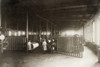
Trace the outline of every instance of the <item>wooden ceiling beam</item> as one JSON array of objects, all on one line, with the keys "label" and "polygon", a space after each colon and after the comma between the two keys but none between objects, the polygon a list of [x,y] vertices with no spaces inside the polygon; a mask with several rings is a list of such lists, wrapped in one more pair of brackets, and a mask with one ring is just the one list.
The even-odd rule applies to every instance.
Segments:
[{"label": "wooden ceiling beam", "polygon": [[[87,5],[77,5],[75,6],[71,6],[59,7],[49,9],[45,9],[45,11],[52,11],[65,9],[67,10],[70,9],[75,9],[82,8],[80,9],[85,8],[87,8],[89,6]],[[92,4],[94,5],[89,5],[90,6],[97,6],[97,4]],[[100,5],[100,4],[99,3],[99,5]]]},{"label": "wooden ceiling beam", "polygon": [[36,16],[43,20],[44,20],[51,24],[55,25],[57,25],[46,18],[43,17],[37,14],[36,15]]}]

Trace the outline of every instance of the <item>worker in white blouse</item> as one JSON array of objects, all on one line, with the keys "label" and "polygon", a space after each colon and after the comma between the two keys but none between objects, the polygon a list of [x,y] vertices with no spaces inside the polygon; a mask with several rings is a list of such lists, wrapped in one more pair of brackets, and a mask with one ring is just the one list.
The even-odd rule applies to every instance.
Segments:
[{"label": "worker in white blouse", "polygon": [[47,43],[45,39],[44,39],[42,43],[44,53],[45,52],[47,51]]},{"label": "worker in white blouse", "polygon": [[28,42],[28,48],[27,46],[28,50],[32,50],[31,45],[32,44],[30,40]]},{"label": "worker in white blouse", "polygon": [[3,53],[3,42],[5,39],[5,37],[1,32],[0,30],[0,53]]}]

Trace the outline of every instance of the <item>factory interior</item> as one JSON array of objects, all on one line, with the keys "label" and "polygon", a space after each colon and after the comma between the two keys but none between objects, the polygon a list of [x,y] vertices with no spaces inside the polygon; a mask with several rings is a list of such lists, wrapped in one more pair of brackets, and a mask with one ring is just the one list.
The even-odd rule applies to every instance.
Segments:
[{"label": "factory interior", "polygon": [[100,0],[0,0],[0,67],[100,67]]}]

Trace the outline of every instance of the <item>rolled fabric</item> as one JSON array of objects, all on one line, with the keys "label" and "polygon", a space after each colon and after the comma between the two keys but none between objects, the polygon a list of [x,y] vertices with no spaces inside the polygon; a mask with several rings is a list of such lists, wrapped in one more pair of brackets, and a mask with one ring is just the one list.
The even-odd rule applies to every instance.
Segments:
[{"label": "rolled fabric", "polygon": [[33,47],[33,49],[37,48],[39,45],[39,43],[32,43]]}]

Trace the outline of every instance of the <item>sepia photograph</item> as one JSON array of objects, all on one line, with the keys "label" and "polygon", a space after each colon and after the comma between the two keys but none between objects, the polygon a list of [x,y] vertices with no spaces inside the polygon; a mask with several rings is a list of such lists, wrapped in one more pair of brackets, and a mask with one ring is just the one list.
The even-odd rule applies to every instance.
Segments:
[{"label": "sepia photograph", "polygon": [[0,0],[0,67],[100,67],[100,0]]}]

